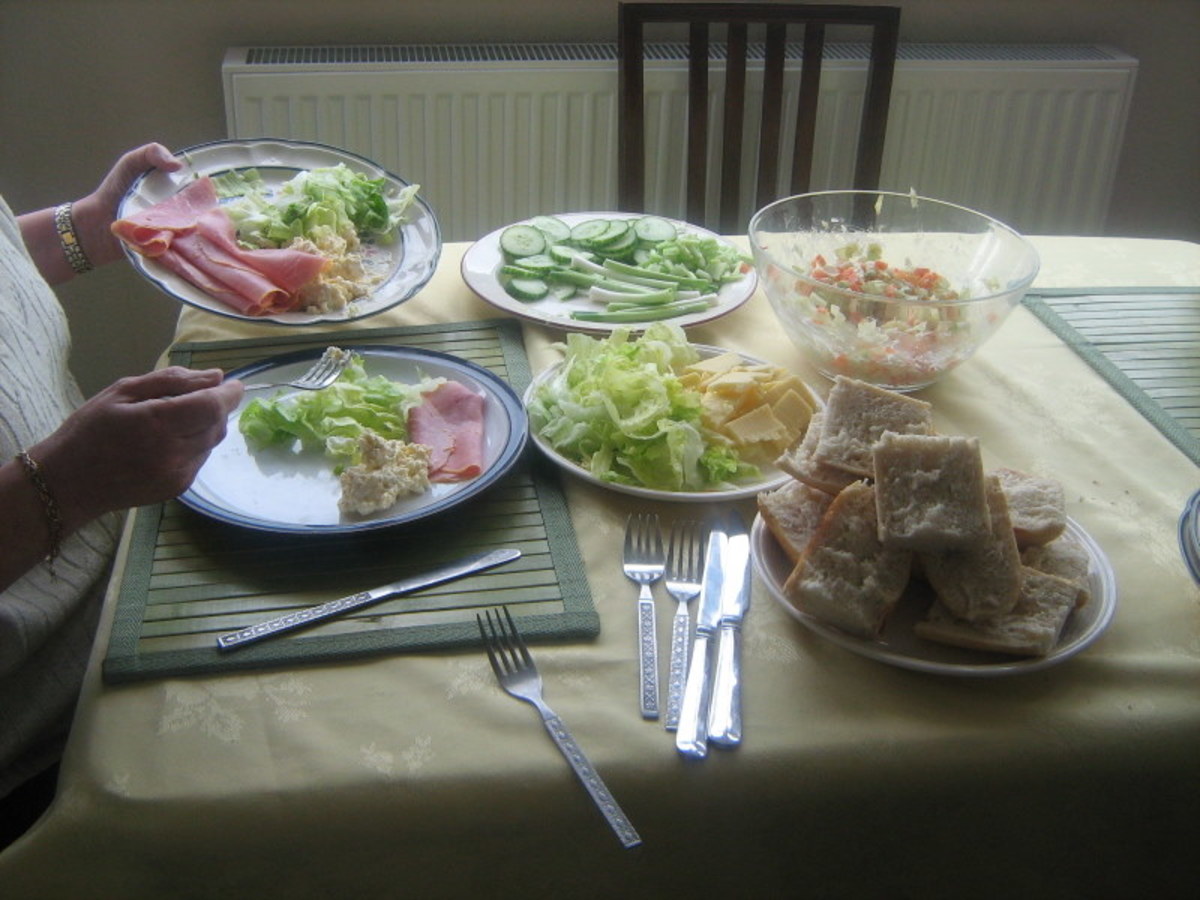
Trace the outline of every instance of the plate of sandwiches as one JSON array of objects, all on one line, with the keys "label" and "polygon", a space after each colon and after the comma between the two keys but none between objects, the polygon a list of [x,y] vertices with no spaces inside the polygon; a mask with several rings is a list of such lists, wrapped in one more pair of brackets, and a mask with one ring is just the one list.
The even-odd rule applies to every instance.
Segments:
[{"label": "plate of sandwiches", "polygon": [[817,634],[861,656],[911,670],[953,676],[1001,676],[1041,670],[1065,661],[1093,644],[1108,627],[1116,611],[1116,579],[1106,555],[1083,527],[1066,514],[1063,488],[1056,480],[1007,468],[984,469],[978,438],[935,434],[929,403],[847,378],[838,378],[802,441],[778,462],[791,479],[758,495],[759,514],[751,531],[755,572],[786,611]]}]

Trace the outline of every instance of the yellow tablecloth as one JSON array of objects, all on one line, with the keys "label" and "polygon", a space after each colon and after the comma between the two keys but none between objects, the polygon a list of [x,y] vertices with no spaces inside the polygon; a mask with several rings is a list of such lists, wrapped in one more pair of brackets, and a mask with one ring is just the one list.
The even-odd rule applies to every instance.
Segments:
[{"label": "yellow tablecloth", "polygon": [[[481,652],[412,654],[323,667],[106,686],[99,679],[105,619],[53,807],[31,833],[0,856],[3,897],[241,897],[678,896],[681,891],[772,897],[1173,896],[1195,883],[1200,783],[1200,593],[1186,573],[1176,543],[1176,518],[1200,479],[1194,466],[1033,316],[1020,308],[979,356],[921,397],[933,402],[940,431],[980,436],[988,463],[1058,475],[1066,487],[1070,514],[1105,548],[1116,574],[1120,603],[1112,628],[1085,653],[1047,671],[993,680],[912,673],[853,655],[797,625],[757,583],[745,629],[745,744],[695,764],[679,757],[662,725],[641,720],[636,704],[635,591],[617,566],[624,517],[645,504],[574,481],[566,487],[603,632],[595,643],[535,647],[550,702],[564,718],[645,839],[640,849],[622,851],[529,709],[500,692]],[[1038,238],[1043,264],[1038,286],[1200,285],[1200,246],[1170,241]],[[466,245],[447,245],[435,279],[413,300],[363,326],[472,320],[496,314],[463,286],[457,266]],[[739,311],[690,333],[694,341],[753,352],[820,382],[778,330],[761,292]],[[278,333],[186,309],[179,320],[180,341]],[[556,331],[529,324],[525,343],[535,372],[555,360]],[[673,602],[659,594],[660,635],[668,634]],[[668,519],[688,511],[671,504],[649,504]]]}]

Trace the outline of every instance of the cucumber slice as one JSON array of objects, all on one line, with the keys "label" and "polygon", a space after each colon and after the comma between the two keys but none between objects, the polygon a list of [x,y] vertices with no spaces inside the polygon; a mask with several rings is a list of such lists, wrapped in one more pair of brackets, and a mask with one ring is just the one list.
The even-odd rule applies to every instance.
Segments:
[{"label": "cucumber slice", "polygon": [[571,240],[578,244],[589,247],[593,245],[595,241],[605,235],[608,230],[610,220],[600,219],[590,219],[576,225],[571,230]]},{"label": "cucumber slice", "polygon": [[571,228],[563,220],[553,216],[534,216],[528,223],[542,232],[554,243],[560,243],[569,239],[571,235]]},{"label": "cucumber slice", "polygon": [[636,220],[633,227],[639,239],[644,242],[651,243],[660,243],[664,241],[674,240],[677,236],[677,230],[674,224],[664,218],[655,216],[646,216]]},{"label": "cucumber slice", "polygon": [[510,296],[522,301],[535,301],[544,298],[549,292],[549,287],[545,280],[537,278],[514,278],[506,283],[506,289]]},{"label": "cucumber slice", "polygon": [[569,266],[575,258],[580,257],[586,259],[594,259],[594,254],[589,251],[576,248],[566,244],[552,244],[548,250],[548,255],[559,264]]},{"label": "cucumber slice", "polygon": [[503,278],[535,278],[539,277],[539,273],[520,265],[510,263],[502,265],[498,271],[499,276]]},{"label": "cucumber slice", "polygon": [[606,231],[592,240],[592,246],[603,252],[608,252],[608,248],[626,240],[631,228],[630,221],[613,219],[608,221]]},{"label": "cucumber slice", "polygon": [[628,258],[639,243],[638,235],[633,227],[626,227],[623,234],[617,240],[605,243],[599,250],[607,257]]},{"label": "cucumber slice", "polygon": [[502,231],[499,241],[502,251],[511,258],[526,257],[544,253],[547,245],[546,238],[542,231],[530,225],[512,225]]},{"label": "cucumber slice", "polygon": [[568,300],[575,296],[578,292],[577,286],[567,283],[551,283],[549,287],[550,296],[557,300],[562,301]]},{"label": "cucumber slice", "polygon": [[525,269],[535,276],[544,275],[561,265],[548,254],[536,254],[534,255],[521,257],[513,261],[514,266]]}]

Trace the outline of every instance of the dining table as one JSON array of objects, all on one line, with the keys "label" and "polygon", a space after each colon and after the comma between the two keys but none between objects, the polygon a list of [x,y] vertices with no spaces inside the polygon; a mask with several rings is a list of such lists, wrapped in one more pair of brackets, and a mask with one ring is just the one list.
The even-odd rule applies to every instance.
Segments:
[{"label": "dining table", "polygon": [[[656,513],[662,525],[736,510],[748,525],[757,517],[755,496],[686,503],[620,492],[561,470],[529,443],[509,477],[429,520],[353,535],[277,535],[216,520],[174,502],[129,512],[52,806],[28,833],[0,854],[0,897],[17,898],[642,897],[1189,897],[1200,877],[1200,595],[1180,555],[1179,515],[1200,484],[1196,439],[1051,311],[1044,298],[1169,291],[1200,305],[1200,245],[1176,239],[1033,235],[1042,264],[1029,296],[973,358],[915,396],[932,404],[936,432],[978,437],[985,463],[1051,476],[1062,482],[1068,514],[1104,553],[1116,584],[1111,620],[1090,646],[1051,665],[988,672],[922,671],[852,650],[798,621],[755,573],[742,633],[744,738],[737,747],[711,746],[703,759],[681,756],[670,731],[638,711],[638,587],[622,573],[622,538],[632,513]],[[561,359],[564,329],[509,314],[471,291],[459,268],[470,243],[445,243],[431,280],[411,299],[367,319],[298,328],[251,322],[183,305],[164,363],[234,366],[320,344],[418,346],[483,360],[519,393],[530,378]],[[529,570],[497,571],[476,596],[460,589],[453,604],[428,603],[366,618],[356,634],[336,620],[268,643],[248,665],[207,645],[240,615],[209,624],[204,648],[152,634],[154,604],[202,607],[261,581],[312,603],[389,579],[386,570],[427,563],[486,521],[528,550]],[[551,703],[642,838],[632,849],[618,842],[531,709],[500,689],[478,636],[475,614],[503,602],[529,627],[527,638]],[[782,331],[760,286],[740,308],[687,330],[691,342],[748,353],[797,374],[821,397],[831,387]],[[653,589],[663,678],[674,604],[659,582]]]}]

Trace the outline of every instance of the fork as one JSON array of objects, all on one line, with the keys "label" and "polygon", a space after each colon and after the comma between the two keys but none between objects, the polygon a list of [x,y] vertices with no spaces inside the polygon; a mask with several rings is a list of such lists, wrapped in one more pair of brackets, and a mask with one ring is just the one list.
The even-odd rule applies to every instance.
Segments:
[{"label": "fork", "polygon": [[246,390],[289,387],[305,390],[319,390],[329,386],[338,379],[350,361],[350,353],[331,346],[314,365],[300,377],[288,382],[250,384],[245,386]]},{"label": "fork", "polygon": [[665,569],[661,533],[657,514],[634,514],[627,519],[624,547],[623,571],[625,575],[640,586],[638,604],[640,707],[643,718],[656,720],[659,715],[658,660],[655,606],[650,585],[663,577]]},{"label": "fork", "polygon": [[694,520],[674,522],[670,532],[664,582],[667,591],[678,603],[673,619],[666,720],[666,730],[675,730],[679,722],[688,663],[690,628],[688,604],[700,594],[706,535],[703,528]]},{"label": "fork", "polygon": [[513,697],[526,701],[537,709],[547,730],[624,846],[630,848],[641,844],[641,838],[563,722],[543,700],[541,677],[523,639],[516,627],[507,607],[501,607],[502,614],[487,609],[485,617],[477,614],[476,618],[488,655],[491,666],[502,688]]}]

